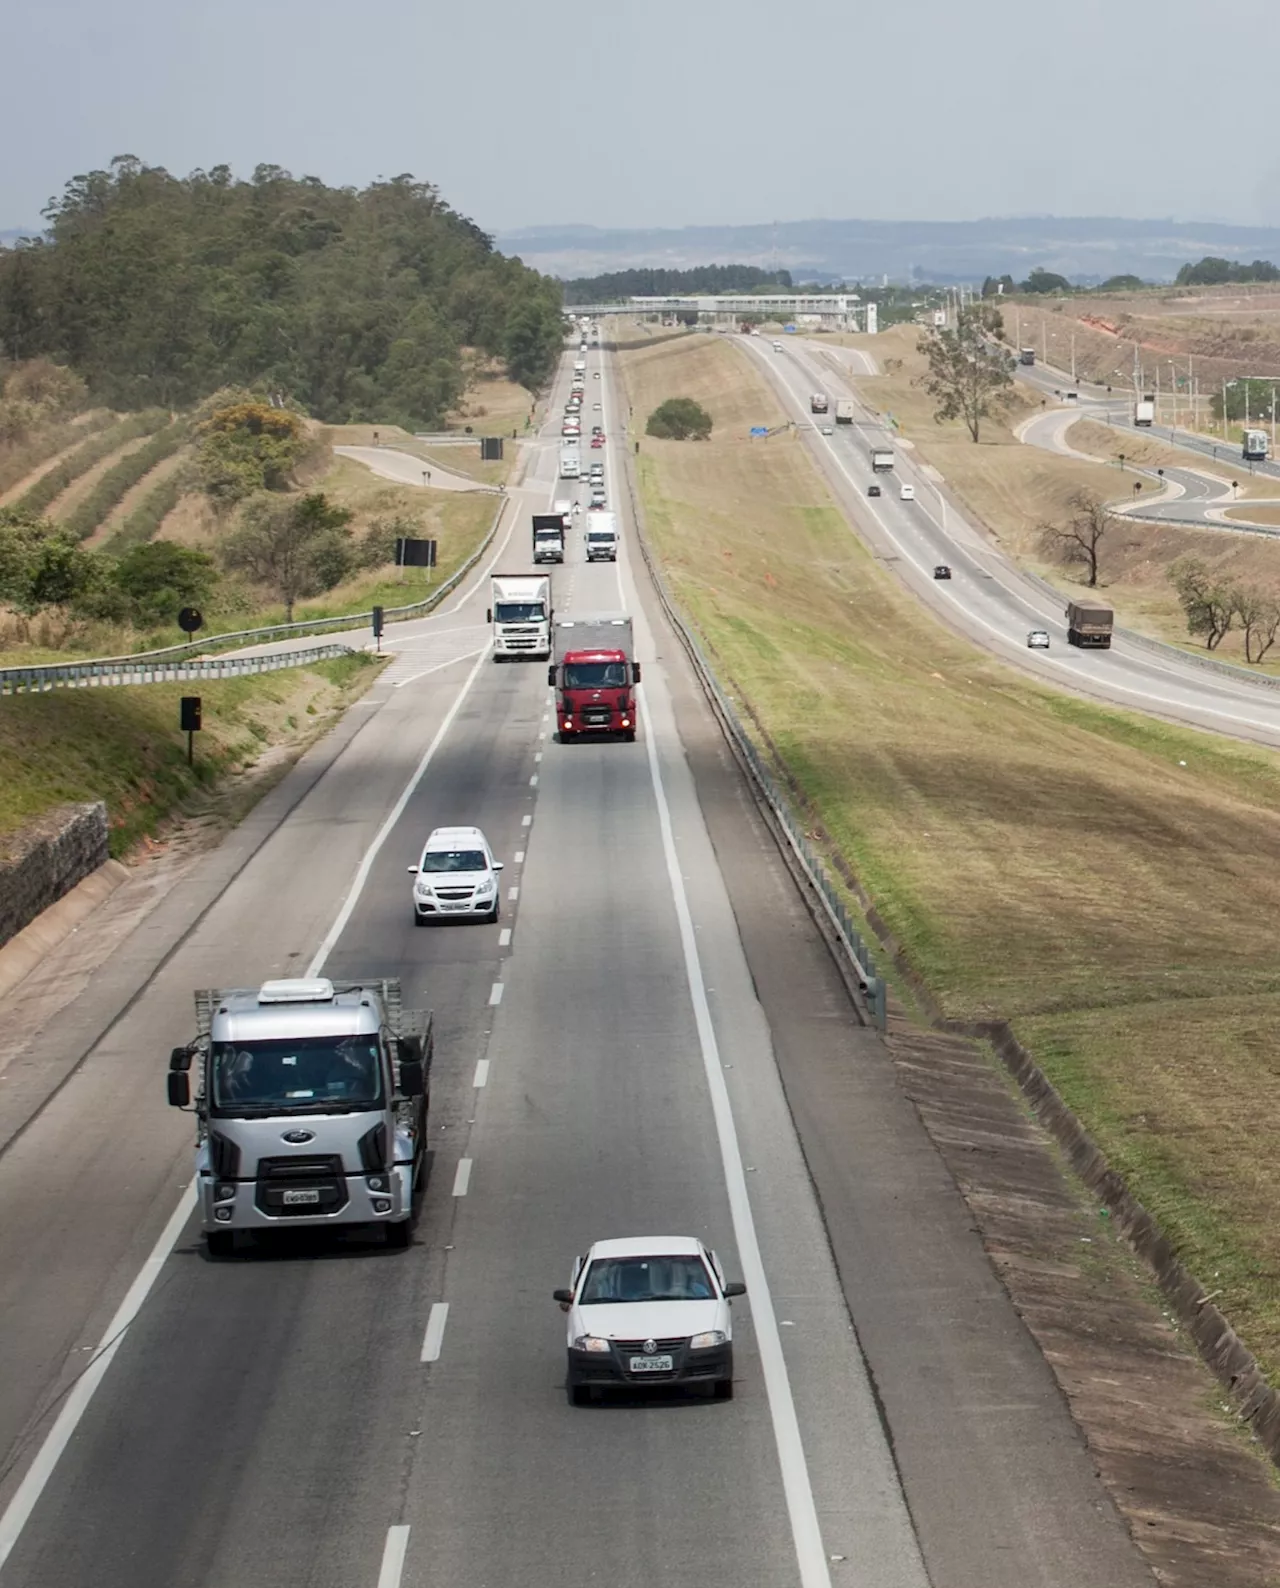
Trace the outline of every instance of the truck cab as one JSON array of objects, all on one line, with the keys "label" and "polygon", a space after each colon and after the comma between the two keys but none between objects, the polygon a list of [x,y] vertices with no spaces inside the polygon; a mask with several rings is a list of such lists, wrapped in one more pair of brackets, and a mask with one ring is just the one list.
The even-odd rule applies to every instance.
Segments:
[{"label": "truck cab", "polygon": [[618,544],[616,517],[614,513],[605,511],[589,511],[586,518],[585,535],[585,553],[588,561],[616,561]]},{"label": "truck cab", "polygon": [[259,987],[196,992],[197,1036],[171,1053],[168,1080],[169,1104],[191,1109],[191,1075],[196,1074],[196,1179],[201,1222],[211,1256],[230,1256],[236,1233],[315,1227],[382,1226],[388,1245],[406,1247],[425,1177],[428,1076],[433,1049],[430,1012],[401,1010],[399,981],[385,977],[343,982],[314,978],[264,981]]},{"label": "truck cab", "polygon": [[555,688],[557,733],[561,744],[584,734],[609,734],[635,741],[637,716],[634,690],[641,680],[641,666],[634,660],[631,618],[621,612],[563,619],[554,626],[555,659],[548,670],[548,682]]},{"label": "truck cab", "polygon": [[535,514],[532,518],[532,559],[534,563],[563,563],[565,552],[565,518],[563,512],[554,511],[550,514]]},{"label": "truck cab", "polygon": [[[491,580],[491,604],[485,616],[492,626],[494,661],[513,656],[529,656],[546,660],[551,654],[552,595],[550,576],[543,574],[528,575],[492,575]],[[563,523],[557,519],[558,524],[563,547]]]}]

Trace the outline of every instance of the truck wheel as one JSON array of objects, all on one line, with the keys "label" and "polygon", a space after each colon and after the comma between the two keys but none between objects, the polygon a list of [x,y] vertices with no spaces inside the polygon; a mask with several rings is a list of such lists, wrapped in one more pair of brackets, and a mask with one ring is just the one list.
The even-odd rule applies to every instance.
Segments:
[{"label": "truck wheel", "polygon": [[395,1250],[402,1250],[408,1248],[411,1243],[412,1231],[412,1221],[409,1217],[397,1223],[390,1223],[385,1226],[386,1243],[389,1248]]},{"label": "truck wheel", "polygon": [[633,729],[624,732],[623,737],[625,742],[632,743],[636,742],[636,731]]},{"label": "truck wheel", "polygon": [[212,1258],[218,1259],[231,1257],[234,1252],[234,1233],[227,1230],[206,1231],[205,1239],[208,1255]]}]

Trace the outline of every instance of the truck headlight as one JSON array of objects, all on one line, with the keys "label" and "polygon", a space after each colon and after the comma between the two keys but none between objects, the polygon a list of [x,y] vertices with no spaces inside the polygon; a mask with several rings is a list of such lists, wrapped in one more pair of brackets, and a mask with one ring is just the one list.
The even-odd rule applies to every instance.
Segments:
[{"label": "truck headlight", "polygon": [[235,1198],[237,1190],[235,1183],[219,1183],[215,1185],[214,1198],[216,1202],[226,1202]]},{"label": "truck headlight", "polygon": [[574,1348],[581,1351],[592,1353],[608,1353],[610,1349],[610,1342],[605,1338],[587,1335],[582,1335],[574,1339]]},{"label": "truck headlight", "polygon": [[703,1349],[723,1345],[726,1340],[725,1332],[718,1330],[711,1330],[694,1335],[690,1340],[690,1349]]}]

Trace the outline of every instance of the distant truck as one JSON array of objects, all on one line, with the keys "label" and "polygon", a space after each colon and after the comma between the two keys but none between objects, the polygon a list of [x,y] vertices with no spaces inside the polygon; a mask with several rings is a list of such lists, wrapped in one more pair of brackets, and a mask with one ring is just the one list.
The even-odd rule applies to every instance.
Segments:
[{"label": "distant truck", "polygon": [[641,680],[641,665],[634,659],[631,618],[623,613],[608,613],[561,619],[554,626],[554,660],[548,671],[548,682],[555,688],[557,733],[561,744],[581,734],[610,733],[634,742],[637,722],[634,688]]},{"label": "distant truck", "polygon": [[402,1010],[400,982],[392,977],[337,981],[324,978],[269,980],[254,988],[196,991],[196,1037],[170,1054],[167,1097],[173,1107],[192,1108],[192,1071],[195,1075],[197,1199],[209,1255],[231,1256],[236,1233],[320,1227],[382,1226],[389,1246],[406,1247],[425,1180],[429,1075],[433,1045],[431,1013]]},{"label": "distant truck", "polygon": [[855,416],[855,403],[849,399],[837,399],[835,413],[836,424],[853,424]]},{"label": "distant truck", "polygon": [[536,514],[532,516],[532,557],[534,563],[563,563],[565,552],[565,521],[563,512],[554,512],[550,514]]},{"label": "distant truck", "polygon": [[1022,347],[1019,352],[1019,363],[1023,366],[1031,367],[1035,365],[1036,361],[1036,350],[1032,347]]},{"label": "distant truck", "polygon": [[1269,454],[1269,438],[1266,430],[1246,429],[1243,434],[1242,447],[1242,458],[1247,461],[1265,461]]},{"label": "distant truck", "polygon": [[1134,426],[1149,427],[1155,422],[1156,412],[1156,406],[1154,394],[1145,394],[1134,403],[1133,420]]},{"label": "distant truck", "polygon": [[826,414],[828,411],[828,399],[826,395],[822,393],[815,393],[810,396],[811,414]]},{"label": "distant truck", "polygon": [[554,619],[550,576],[543,574],[527,575],[492,575],[491,580],[491,603],[485,618],[491,624],[494,661],[520,654],[546,660],[552,655],[551,629]]},{"label": "distant truck", "polygon": [[1068,604],[1065,614],[1068,626],[1068,643],[1083,648],[1110,648],[1114,623],[1114,614],[1110,607],[1091,601],[1072,602]]},{"label": "distant truck", "polygon": [[892,448],[882,447],[872,447],[870,455],[871,466],[874,472],[885,472],[892,471],[894,466],[894,453]]},{"label": "distant truck", "polygon": [[564,479],[578,479],[581,474],[581,459],[578,440],[564,440],[561,446],[559,469],[559,478]]},{"label": "distant truck", "polygon": [[585,552],[588,561],[617,560],[618,541],[616,515],[610,511],[589,511],[586,516],[585,537]]}]

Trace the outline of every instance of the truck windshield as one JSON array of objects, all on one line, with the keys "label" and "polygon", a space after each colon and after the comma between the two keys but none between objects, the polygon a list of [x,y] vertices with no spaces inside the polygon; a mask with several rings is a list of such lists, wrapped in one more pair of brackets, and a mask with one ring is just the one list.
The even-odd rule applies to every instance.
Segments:
[{"label": "truck windshield", "polygon": [[613,531],[592,531],[588,533],[588,542],[613,543],[616,537]]},{"label": "truck windshield", "polygon": [[665,1256],[599,1259],[591,1264],[578,1299],[580,1305],[638,1302],[713,1299],[716,1293],[706,1266],[698,1256],[671,1255]]},{"label": "truck windshield", "polygon": [[589,688],[594,689],[624,687],[626,683],[626,665],[621,662],[585,663],[566,664],[564,671],[564,688]]},{"label": "truck windshield", "polygon": [[233,1114],[243,1112],[350,1111],[379,1107],[382,1093],[378,1038],[373,1034],[213,1043],[210,1058],[212,1103],[216,1111]]},{"label": "truck windshield", "polygon": [[515,601],[501,601],[495,605],[495,620],[503,623],[541,621],[545,621],[545,610],[542,601],[519,602]]}]

